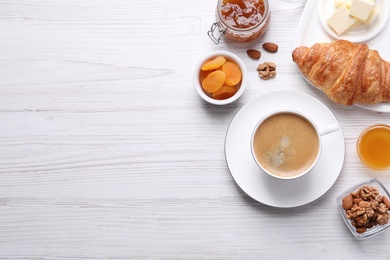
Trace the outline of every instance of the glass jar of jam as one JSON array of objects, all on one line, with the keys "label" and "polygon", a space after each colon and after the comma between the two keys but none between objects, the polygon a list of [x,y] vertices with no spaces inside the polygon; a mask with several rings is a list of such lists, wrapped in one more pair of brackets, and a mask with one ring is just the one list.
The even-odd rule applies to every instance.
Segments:
[{"label": "glass jar of jam", "polygon": [[223,37],[224,37],[235,42],[249,42],[263,35],[269,26],[270,16],[270,10],[268,0],[218,0],[216,11],[216,22],[211,27],[210,31],[208,31],[208,35],[215,44],[218,44]]}]

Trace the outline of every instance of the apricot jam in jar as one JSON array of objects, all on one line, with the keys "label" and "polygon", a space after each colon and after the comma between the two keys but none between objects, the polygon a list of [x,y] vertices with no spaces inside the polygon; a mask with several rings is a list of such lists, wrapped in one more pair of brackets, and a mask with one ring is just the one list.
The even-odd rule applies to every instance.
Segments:
[{"label": "apricot jam in jar", "polygon": [[357,151],[360,158],[367,166],[373,169],[380,170],[385,170],[390,168],[390,125],[379,124],[378,125],[374,125],[365,129],[360,135],[357,142]]},{"label": "apricot jam in jar", "polygon": [[236,42],[249,42],[263,35],[269,26],[270,12],[268,0],[218,0],[216,11],[216,21],[212,26],[210,31],[208,31],[208,35],[215,44],[218,44],[223,37]]}]

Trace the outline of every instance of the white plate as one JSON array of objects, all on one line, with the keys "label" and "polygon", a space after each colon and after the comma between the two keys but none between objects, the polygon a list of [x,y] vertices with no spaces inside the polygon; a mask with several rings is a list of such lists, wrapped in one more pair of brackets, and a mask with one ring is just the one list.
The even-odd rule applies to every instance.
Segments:
[{"label": "white plate", "polygon": [[[257,97],[243,106],[233,118],[227,131],[225,143],[225,154],[228,167],[234,179],[241,189],[254,199],[264,204],[275,207],[288,208],[304,205],[313,201],[325,194],[335,182],[339,175],[344,162],[345,152],[345,145],[343,133],[337,119],[328,107],[312,96],[300,92],[283,90],[273,92]],[[251,135],[254,128],[260,119],[267,114],[276,110],[281,110],[283,109],[291,109],[303,113],[312,119],[319,129],[323,129],[327,126],[334,124],[339,125],[339,129],[322,137],[322,150],[321,157],[317,164],[309,173],[302,177],[297,179],[287,181],[274,178],[268,175],[259,168],[253,158],[251,153],[250,144]]]},{"label": "white plate", "polygon": [[342,39],[354,42],[363,42],[369,40],[374,37],[383,29],[387,22],[389,14],[389,9],[388,0],[376,0],[377,5],[380,10],[376,18],[370,26],[368,26],[363,23],[359,22],[350,29],[341,35],[339,35],[328,25],[327,20],[333,13],[336,9],[335,7],[334,0],[320,0],[318,4],[318,11],[320,22],[325,30],[335,39]]},{"label": "white plate", "polygon": [[[321,24],[317,10],[319,2],[318,0],[308,0],[305,7],[300,20],[296,33],[293,46],[294,48],[300,46],[311,46],[316,43],[323,42],[330,42],[334,40],[334,38],[328,34]],[[370,48],[378,50],[381,56],[385,60],[390,61],[390,47],[389,49],[388,44],[390,37],[390,27],[388,23],[386,23],[381,32],[366,42]],[[380,104],[364,105],[355,105],[369,110],[379,112],[385,112],[390,113],[390,103],[378,103]],[[389,8],[389,6],[387,3],[388,0],[384,0],[386,1],[385,5]]]}]

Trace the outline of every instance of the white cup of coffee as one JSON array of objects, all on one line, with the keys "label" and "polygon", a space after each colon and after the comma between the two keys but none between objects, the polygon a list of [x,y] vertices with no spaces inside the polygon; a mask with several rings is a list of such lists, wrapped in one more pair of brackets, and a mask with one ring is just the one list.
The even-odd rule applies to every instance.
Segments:
[{"label": "white cup of coffee", "polygon": [[333,125],[321,131],[317,127],[313,121],[308,117],[300,112],[288,110],[273,112],[262,118],[255,127],[251,139],[251,151],[254,159],[259,167],[269,175],[279,179],[295,179],[303,176],[312,170],[319,160],[321,154],[322,146],[321,136],[325,135],[338,129],[338,125]]}]

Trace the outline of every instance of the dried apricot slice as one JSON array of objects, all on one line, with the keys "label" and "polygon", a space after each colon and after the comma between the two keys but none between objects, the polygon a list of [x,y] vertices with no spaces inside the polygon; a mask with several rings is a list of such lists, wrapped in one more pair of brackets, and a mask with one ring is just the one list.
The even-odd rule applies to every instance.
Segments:
[{"label": "dried apricot slice", "polygon": [[201,70],[199,74],[200,83],[201,81],[202,83],[204,79],[212,72],[214,71],[203,71]]},{"label": "dried apricot slice", "polygon": [[210,93],[212,93],[220,89],[223,85],[225,81],[226,77],[224,72],[219,70],[216,70],[207,75],[207,76],[202,82],[202,88],[206,91]]},{"label": "dried apricot slice", "polygon": [[202,65],[201,70],[205,71],[217,69],[217,68],[222,66],[226,62],[226,58],[222,56],[218,56],[213,59],[207,61]]},{"label": "dried apricot slice", "polygon": [[217,99],[221,100],[222,99],[226,99],[232,97],[236,92],[236,87],[234,86],[223,85],[220,89],[213,93],[212,92],[212,97],[215,99]]},{"label": "dried apricot slice", "polygon": [[229,62],[229,61],[222,65],[222,71],[225,72],[226,76],[225,83],[230,86],[234,86],[238,84],[241,80],[242,74],[240,69],[238,65],[232,62]]}]

